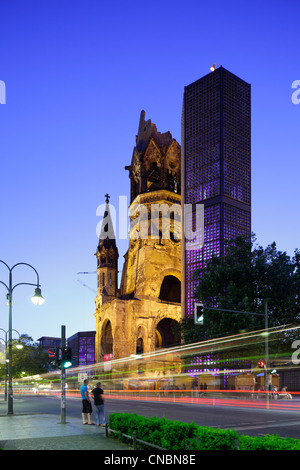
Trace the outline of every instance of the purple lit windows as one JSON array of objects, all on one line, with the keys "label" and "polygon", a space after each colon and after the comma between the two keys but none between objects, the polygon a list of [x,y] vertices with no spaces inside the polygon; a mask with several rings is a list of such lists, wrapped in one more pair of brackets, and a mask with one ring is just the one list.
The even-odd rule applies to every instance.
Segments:
[{"label": "purple lit windows", "polygon": [[206,75],[185,88],[184,95],[182,128],[183,132],[184,173],[185,190],[183,200],[184,204],[204,204],[204,241],[203,248],[193,252],[185,251],[186,307],[186,315],[192,315],[198,281],[194,277],[195,271],[200,268],[204,268],[213,255],[222,256],[225,251],[225,241],[234,238],[239,234],[246,235],[251,235],[251,89],[250,85],[220,66],[212,73]]},{"label": "purple lit windows", "polygon": [[251,228],[251,217],[250,212],[240,209],[236,207],[225,204],[224,207],[224,239],[229,240],[233,239],[238,235],[246,235],[250,234]]},{"label": "purple lit windows", "polygon": [[78,353],[79,365],[84,365],[91,364],[95,362],[95,340],[94,336],[88,337],[90,336],[86,336],[82,337],[79,337],[79,349]]},{"label": "purple lit windows", "polygon": [[212,197],[214,197],[220,194],[220,182],[218,178],[217,180],[215,180],[205,184],[203,184],[203,200]]},{"label": "purple lit windows", "polygon": [[195,272],[205,266],[205,264],[213,255],[218,256],[220,255],[220,205],[215,205],[209,206],[204,209],[204,244],[202,249],[196,250],[186,251],[186,307],[187,315],[193,315],[194,309],[194,303],[196,299],[196,292],[200,281],[194,278]]}]

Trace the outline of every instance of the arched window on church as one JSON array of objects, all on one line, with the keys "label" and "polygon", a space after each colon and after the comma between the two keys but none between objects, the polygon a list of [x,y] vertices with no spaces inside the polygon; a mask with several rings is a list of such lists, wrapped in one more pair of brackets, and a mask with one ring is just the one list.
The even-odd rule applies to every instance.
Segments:
[{"label": "arched window on church", "polygon": [[142,338],[138,338],[136,346],[136,354],[143,354],[144,348],[143,344],[143,340]]},{"label": "arched window on church", "polygon": [[159,297],[160,300],[167,302],[173,302],[180,303],[181,301],[181,283],[179,279],[172,275],[169,275],[164,277],[161,287]]},{"label": "arched window on church", "polygon": [[159,189],[160,171],[156,161],[153,161],[151,164],[149,169],[147,173],[147,189],[148,191],[152,191],[158,189]]},{"label": "arched window on church", "polygon": [[110,321],[107,321],[105,325],[103,326],[101,340],[101,357],[103,358],[104,355],[109,354],[113,352],[113,343],[112,326]]},{"label": "arched window on church", "polygon": [[158,348],[172,346],[176,344],[180,343],[180,335],[178,327],[178,322],[170,318],[164,318],[157,324],[155,332],[155,348]]}]

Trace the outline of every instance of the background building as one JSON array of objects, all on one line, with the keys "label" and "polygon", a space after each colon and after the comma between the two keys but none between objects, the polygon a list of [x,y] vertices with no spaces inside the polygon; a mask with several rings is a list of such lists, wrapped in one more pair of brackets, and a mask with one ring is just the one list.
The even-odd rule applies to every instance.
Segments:
[{"label": "background building", "polygon": [[61,346],[61,338],[56,337],[52,337],[44,336],[37,340],[39,343],[48,354],[49,352],[49,350],[53,350],[56,348],[60,348]]},{"label": "background building", "polygon": [[204,247],[188,252],[184,243],[182,252],[183,300],[183,315],[192,315],[195,301],[194,294],[198,282],[192,278],[197,269],[204,267],[213,254],[219,256],[224,255],[224,242],[234,238],[239,234],[251,236],[251,86],[221,66],[202,78],[185,87],[184,91],[182,121],[182,182],[183,204],[204,204]]},{"label": "background building", "polygon": [[72,348],[73,358],[73,366],[86,366],[95,363],[95,337],[96,331],[87,331],[85,332],[79,332],[68,338],[67,343],[68,343],[68,347]]},{"label": "background building", "polygon": [[[72,348],[73,358],[73,366],[83,366],[95,363],[95,331],[88,331],[86,332],[78,332],[67,339],[67,343],[68,347]],[[49,356],[55,352],[56,348],[61,348],[61,338],[55,337],[48,337],[44,336],[38,339],[39,343],[43,348],[49,355]]]}]

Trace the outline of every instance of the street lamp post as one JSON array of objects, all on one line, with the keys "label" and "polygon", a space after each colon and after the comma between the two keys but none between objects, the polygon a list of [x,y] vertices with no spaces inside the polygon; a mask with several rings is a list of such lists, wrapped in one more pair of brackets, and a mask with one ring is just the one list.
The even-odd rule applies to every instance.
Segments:
[{"label": "street lamp post", "polygon": [[[17,286],[22,285],[30,285],[36,287],[34,296],[30,299],[36,304],[39,305],[43,303],[44,299],[41,294],[41,291],[39,281],[39,277],[38,273],[34,267],[27,263],[17,263],[11,268],[2,260],[0,260],[0,263],[4,264],[7,268],[9,272],[9,280],[8,285],[1,280],[0,283],[4,285],[8,291],[7,296],[9,310],[8,333],[9,333],[8,340],[8,348],[9,352],[8,363],[8,374],[9,378],[8,391],[8,413],[9,415],[13,414],[13,398],[12,375],[12,297],[13,291]],[[36,284],[26,282],[18,283],[14,287],[12,284],[12,272],[16,266],[24,265],[29,267],[35,271],[37,278]]]},{"label": "street lamp post", "polygon": [[269,408],[269,352],[268,331],[268,303],[266,299],[265,304],[265,336],[265,358],[266,362],[265,377],[265,382],[266,398],[267,408]]},{"label": "street lamp post", "polygon": [[[8,342],[7,337],[8,331],[6,331],[2,328],[0,328],[5,334],[5,339],[3,340],[5,344],[5,401],[7,401],[7,362],[8,364],[7,355],[7,344]],[[20,334],[17,330],[13,329],[17,334],[18,332],[19,338],[18,343],[16,347],[18,348],[16,349],[22,349],[23,347],[23,346],[20,341]]]}]

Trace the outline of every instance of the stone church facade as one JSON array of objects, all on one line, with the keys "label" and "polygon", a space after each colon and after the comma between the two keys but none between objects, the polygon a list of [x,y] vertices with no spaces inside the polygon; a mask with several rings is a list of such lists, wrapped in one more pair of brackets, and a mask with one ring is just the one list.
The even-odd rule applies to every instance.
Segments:
[{"label": "stone church facade", "polygon": [[180,146],[169,132],[159,133],[150,119],[145,122],[145,112],[142,110],[135,145],[130,166],[124,168],[129,171],[130,185],[130,227],[128,252],[125,254],[120,287],[118,285],[118,250],[115,238],[107,227],[112,227],[108,197],[96,254],[97,260],[97,290],[95,319],[96,323],[96,362],[102,362],[105,355],[110,354],[115,359],[141,353],[147,353],[156,349],[179,343],[174,327],[181,320],[181,228],[180,213],[181,197],[180,193],[181,169]]}]

